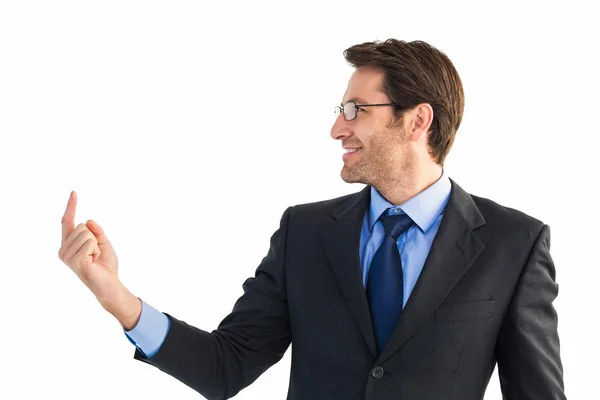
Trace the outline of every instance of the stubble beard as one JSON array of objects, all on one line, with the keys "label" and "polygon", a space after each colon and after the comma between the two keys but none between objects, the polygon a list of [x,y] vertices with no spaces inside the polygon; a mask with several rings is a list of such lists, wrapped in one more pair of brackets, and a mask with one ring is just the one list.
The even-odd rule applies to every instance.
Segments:
[{"label": "stubble beard", "polygon": [[406,148],[406,142],[402,133],[394,132],[387,130],[374,134],[371,138],[367,146],[360,150],[359,158],[348,165],[344,164],[341,173],[341,178],[348,183],[361,183],[376,187],[384,187],[399,181],[404,181],[410,162],[410,155]]}]

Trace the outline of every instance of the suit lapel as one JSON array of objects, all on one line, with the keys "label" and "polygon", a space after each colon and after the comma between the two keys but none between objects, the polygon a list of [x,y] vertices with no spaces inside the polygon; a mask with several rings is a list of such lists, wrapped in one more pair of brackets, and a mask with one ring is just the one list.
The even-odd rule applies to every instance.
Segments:
[{"label": "suit lapel", "polygon": [[425,323],[434,311],[466,272],[483,249],[484,245],[472,231],[486,222],[470,196],[451,179],[452,187],[450,197],[437,233],[434,239],[429,253],[424,264],[423,269],[409,298],[398,323],[386,346],[377,361],[382,363],[395,352]]},{"label": "suit lapel", "polygon": [[333,218],[321,233],[323,245],[331,267],[350,310],[363,336],[368,347],[374,356],[377,356],[375,337],[372,325],[369,306],[362,281],[362,276],[359,253],[360,231],[365,212],[370,203],[370,185],[363,189],[331,213]]}]

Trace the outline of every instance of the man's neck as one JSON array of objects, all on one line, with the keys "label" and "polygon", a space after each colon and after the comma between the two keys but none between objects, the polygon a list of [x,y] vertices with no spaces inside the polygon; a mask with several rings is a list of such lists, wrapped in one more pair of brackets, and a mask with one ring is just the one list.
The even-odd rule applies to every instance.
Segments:
[{"label": "man's neck", "polygon": [[421,169],[420,172],[412,171],[412,173],[406,173],[400,174],[401,178],[392,182],[385,182],[378,185],[374,186],[383,197],[389,202],[394,205],[401,205],[410,199],[428,188],[440,179],[443,171],[441,166],[437,165],[428,169]]}]

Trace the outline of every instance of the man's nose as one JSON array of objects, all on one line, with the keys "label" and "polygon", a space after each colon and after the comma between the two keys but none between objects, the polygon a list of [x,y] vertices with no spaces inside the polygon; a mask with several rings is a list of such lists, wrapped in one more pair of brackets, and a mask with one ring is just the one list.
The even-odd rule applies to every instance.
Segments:
[{"label": "man's nose", "polygon": [[330,132],[330,136],[335,140],[342,139],[352,135],[352,132],[349,127],[346,120],[344,118],[341,112],[337,117],[332,127]]}]

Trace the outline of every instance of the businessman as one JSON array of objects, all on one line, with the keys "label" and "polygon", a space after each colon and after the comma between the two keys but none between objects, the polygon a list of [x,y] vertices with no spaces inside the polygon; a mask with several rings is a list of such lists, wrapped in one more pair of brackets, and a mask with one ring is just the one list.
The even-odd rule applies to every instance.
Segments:
[{"label": "businessman", "polygon": [[461,79],[447,55],[423,41],[408,42],[391,39],[354,45],[343,52],[347,62],[354,67],[330,134],[344,149],[341,177],[346,182],[367,185],[356,193],[324,201],[287,207],[270,241],[268,253],[243,285],[244,293],[216,329],[210,332],[193,327],[171,314],[159,311],[127,290],[118,278],[118,258],[102,228],[93,219],[74,227],[76,194],[72,192],[62,221],[62,244],[58,255],[94,293],[102,306],[119,320],[134,349],[134,359],[153,365],[210,399],[231,399],[282,358],[291,343],[292,359],[288,400],[482,399],[496,363],[504,399],[565,399],[554,300],[558,293],[554,264],[550,255],[550,228],[534,217],[466,192],[451,178],[443,166],[463,117],[464,99]]}]

